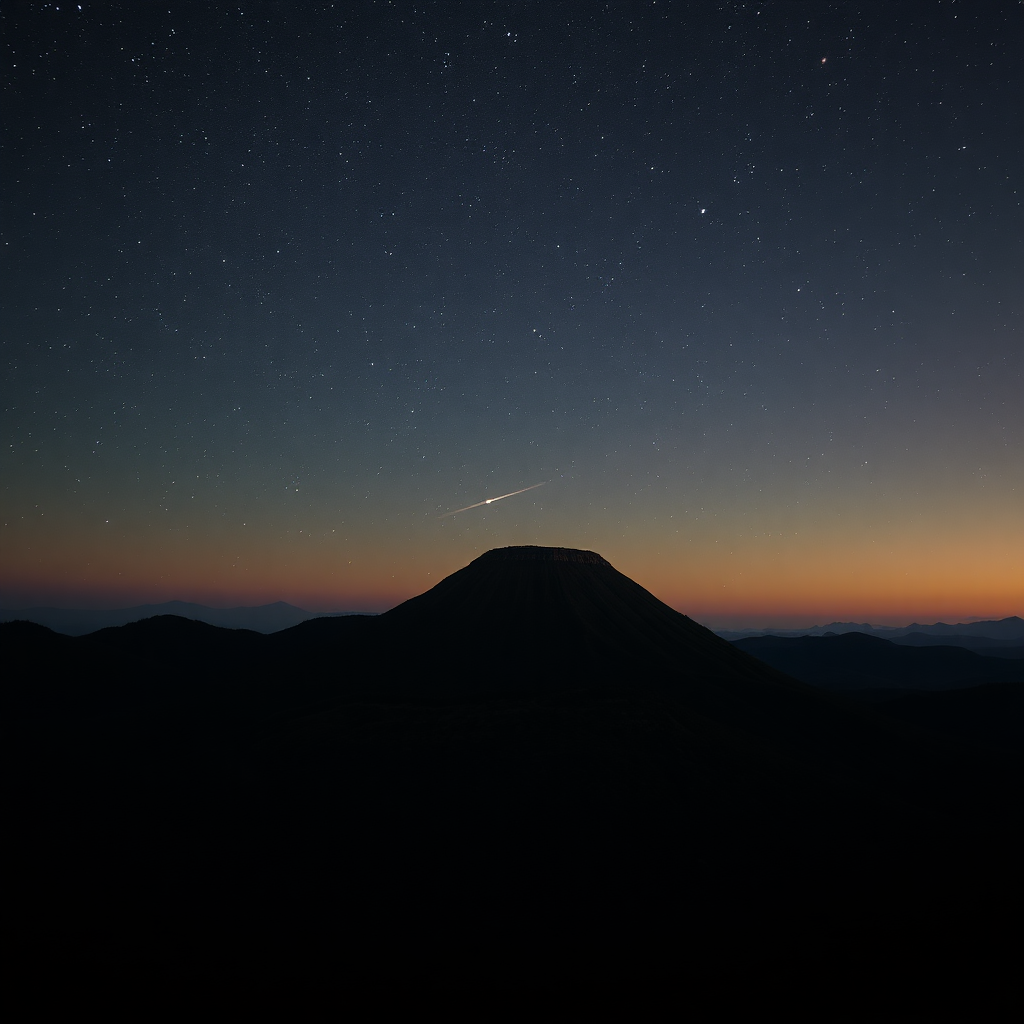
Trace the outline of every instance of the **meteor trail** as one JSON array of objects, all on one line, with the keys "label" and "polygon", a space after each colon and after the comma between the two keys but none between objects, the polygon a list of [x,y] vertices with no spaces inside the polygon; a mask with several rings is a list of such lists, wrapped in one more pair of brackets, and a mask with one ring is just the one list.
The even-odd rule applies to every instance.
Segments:
[{"label": "meteor trail", "polygon": [[489,498],[482,501],[460,509],[452,510],[442,514],[439,518],[443,518],[486,505],[538,488],[544,485],[545,481],[500,496]]}]

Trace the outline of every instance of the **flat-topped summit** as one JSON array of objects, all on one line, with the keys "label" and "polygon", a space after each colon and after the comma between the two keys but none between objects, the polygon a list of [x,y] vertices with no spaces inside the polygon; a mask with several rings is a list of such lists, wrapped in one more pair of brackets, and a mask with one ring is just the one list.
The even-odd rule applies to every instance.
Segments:
[{"label": "flat-topped summit", "polygon": [[491,562],[495,561],[518,562],[534,561],[555,562],[567,562],[579,564],[602,565],[611,565],[604,558],[595,552],[588,550],[558,547],[549,547],[529,545],[491,549],[473,561],[478,562]]},{"label": "flat-topped summit", "polygon": [[531,692],[553,693],[593,685],[628,692],[672,678],[692,687],[729,680],[777,686],[776,676],[709,631],[668,606],[593,551],[565,547],[513,546],[489,550],[427,591],[380,615],[373,624],[380,634],[381,655],[373,673],[399,681],[413,693],[433,693],[438,698],[456,693]]}]

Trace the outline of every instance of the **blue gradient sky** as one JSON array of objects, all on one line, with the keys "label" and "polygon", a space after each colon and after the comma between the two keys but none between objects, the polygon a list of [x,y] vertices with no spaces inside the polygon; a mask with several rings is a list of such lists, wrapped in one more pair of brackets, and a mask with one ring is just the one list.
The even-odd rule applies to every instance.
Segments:
[{"label": "blue gradient sky", "polygon": [[[897,622],[1021,613],[1024,608],[1024,350],[1024,219],[1021,208],[1022,8],[1008,4],[670,5],[402,5],[110,5],[26,4],[5,12],[2,260],[0,594],[4,604],[122,604],[175,598],[240,605],[282,599],[315,609],[383,608],[420,591],[493,545],[532,543],[588,547],[697,620],[718,626],[850,619]],[[448,518],[441,513],[543,481],[545,487]]]}]

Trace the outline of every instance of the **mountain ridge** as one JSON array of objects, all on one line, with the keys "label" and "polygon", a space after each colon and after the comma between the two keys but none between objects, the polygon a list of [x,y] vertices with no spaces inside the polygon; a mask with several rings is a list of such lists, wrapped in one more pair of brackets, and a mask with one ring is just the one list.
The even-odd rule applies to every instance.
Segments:
[{"label": "mountain ridge", "polygon": [[336,612],[310,612],[282,601],[261,605],[220,608],[176,600],[155,604],[147,604],[115,609],[62,608],[39,606],[16,609],[0,608],[0,622],[17,621],[31,621],[70,636],[86,635],[100,629],[119,626],[160,615],[175,615],[226,628],[243,628],[265,633],[276,632],[312,618],[360,613]]},{"label": "mountain ridge", "polygon": [[[845,956],[869,944],[890,956],[929,955],[952,934],[1003,935],[1000,916],[1019,908],[1019,776],[1013,756],[918,728],[915,705],[898,705],[892,720],[764,664],[673,609],[593,553],[507,549],[483,556],[386,614],[313,619],[268,635],[161,616],[81,637],[67,637],[28,623],[1,624],[7,749],[18,772],[9,812],[18,895],[13,924],[38,939],[89,923],[69,944],[134,964],[141,951],[209,963],[359,962],[358,957],[434,971],[592,970],[672,968],[685,946],[751,964],[778,950],[781,957]],[[963,715],[964,701],[953,701],[937,718]],[[901,921],[889,942],[878,921]],[[1001,707],[1001,690],[975,695]]]},{"label": "mountain ridge", "polygon": [[983,620],[969,623],[949,624],[940,622],[928,625],[913,623],[903,627],[874,626],[869,623],[833,622],[822,626],[816,625],[800,629],[788,629],[774,628],[734,630],[715,630],[717,635],[730,641],[762,636],[796,637],[809,636],[823,636],[830,633],[841,634],[855,632],[897,641],[909,635],[947,637],[954,646],[966,646],[964,641],[989,640],[1011,646],[1024,644],[1024,619],[1015,615],[998,620]]}]

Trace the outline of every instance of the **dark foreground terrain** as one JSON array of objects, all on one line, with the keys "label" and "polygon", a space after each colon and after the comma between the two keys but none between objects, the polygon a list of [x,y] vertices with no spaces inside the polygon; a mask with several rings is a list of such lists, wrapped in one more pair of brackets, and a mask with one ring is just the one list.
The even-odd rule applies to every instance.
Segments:
[{"label": "dark foreground terrain", "polygon": [[312,620],[269,636],[163,616],[73,639],[27,623],[3,624],[3,715],[11,889],[6,926],[24,963],[91,963],[121,970],[289,969],[479,977],[690,975],[725,964],[740,984],[753,963],[791,972],[912,972],[954,964],[995,991],[1012,979],[1020,954],[1022,781],[1020,753],[977,736],[957,739],[906,714],[894,717],[783,675],[674,611],[590,552],[517,547],[489,552],[426,593],[380,616]]}]

